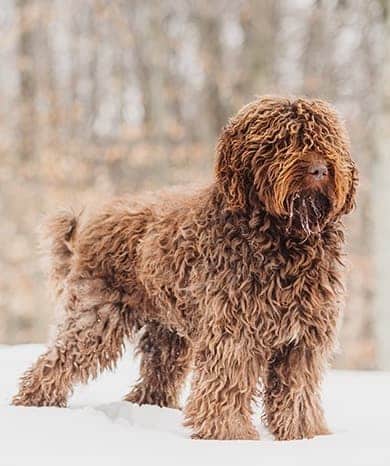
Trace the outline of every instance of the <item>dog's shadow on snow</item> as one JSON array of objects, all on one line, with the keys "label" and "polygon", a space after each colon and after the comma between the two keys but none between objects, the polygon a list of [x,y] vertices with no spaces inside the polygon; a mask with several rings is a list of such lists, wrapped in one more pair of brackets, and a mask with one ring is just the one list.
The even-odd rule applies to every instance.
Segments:
[{"label": "dog's shadow on snow", "polygon": [[[119,401],[110,403],[91,405],[93,406],[78,405],[72,406],[71,409],[80,409],[100,414],[104,416],[110,421],[116,424],[137,429],[157,431],[167,434],[168,433],[183,439],[190,439],[191,435],[190,431],[183,426],[183,414],[181,410],[148,405],[139,405],[124,401]],[[262,440],[272,440],[272,437],[265,427],[256,421],[255,423],[260,433]]]},{"label": "dog's shadow on snow", "polygon": [[100,413],[113,423],[121,424],[123,426],[129,426],[145,430],[162,431],[160,432],[170,433],[183,438],[190,438],[190,435],[182,425],[183,421],[182,411],[177,409],[165,408],[161,408],[157,406],[145,405],[141,406],[125,401],[114,402],[89,406],[75,405],[70,409],[75,409],[92,410],[96,413]]}]

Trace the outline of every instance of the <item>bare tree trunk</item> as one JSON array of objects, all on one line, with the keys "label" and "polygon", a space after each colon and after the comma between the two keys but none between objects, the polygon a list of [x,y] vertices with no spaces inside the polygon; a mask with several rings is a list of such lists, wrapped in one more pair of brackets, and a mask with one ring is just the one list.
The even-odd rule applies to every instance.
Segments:
[{"label": "bare tree trunk", "polygon": [[349,64],[350,69],[355,66],[355,79],[358,84],[355,88],[353,98],[355,102],[359,102],[359,107],[349,122],[353,143],[352,147],[360,170],[361,176],[356,213],[349,220],[349,248],[351,256],[354,260],[354,265],[349,274],[349,297],[346,320],[350,327],[356,329],[349,339],[345,333],[346,363],[352,366],[363,368],[377,367],[377,354],[375,328],[375,297],[377,277],[375,270],[375,255],[378,247],[374,240],[375,204],[374,200],[375,190],[374,169],[379,153],[377,134],[378,121],[383,95],[381,77],[382,59],[379,52],[382,47],[382,36],[371,33],[376,29],[382,29],[381,20],[379,13],[379,3],[375,0],[369,3],[363,0],[359,2],[345,0],[340,6],[345,9],[344,14],[348,17],[353,10],[361,19],[359,30],[360,35],[359,54]]},{"label": "bare tree trunk", "polygon": [[[141,96],[143,109],[143,128],[147,139],[152,139],[154,130],[153,123],[153,103],[152,80],[153,71],[151,69],[151,64],[146,51],[146,45],[142,27],[149,27],[149,24],[139,24],[133,16],[130,8],[126,1],[124,6],[133,40],[133,49],[135,68],[135,73],[137,78]],[[142,18],[143,21],[149,21],[146,18]],[[146,8],[146,5],[142,5],[142,9]]]},{"label": "bare tree trunk", "polygon": [[98,116],[99,106],[99,84],[98,61],[98,29],[96,25],[96,13],[93,8],[93,5],[88,5],[86,13],[86,24],[85,33],[88,38],[88,57],[86,74],[89,87],[89,91],[86,97],[85,113],[84,118],[87,125],[87,133],[89,137],[92,137],[94,132],[94,124]]},{"label": "bare tree trunk", "polygon": [[[328,3],[321,0],[315,0],[313,4],[307,20],[307,34],[306,34],[304,51],[302,59],[303,89],[305,95],[333,100],[337,94],[337,80],[334,71],[334,58],[335,36],[333,33],[333,23],[330,24],[329,18],[341,14]],[[333,10],[328,15],[329,9]]]},{"label": "bare tree trunk", "polygon": [[80,18],[80,14],[72,18],[70,35],[71,43],[71,66],[70,89],[71,97],[70,106],[68,109],[68,120],[67,122],[70,134],[73,139],[83,133],[82,128],[80,128],[81,120],[81,115],[80,100],[79,87],[81,66],[80,51],[80,28],[79,24]]},{"label": "bare tree trunk", "polygon": [[55,15],[55,4],[47,0],[44,4],[44,10],[40,12],[41,18],[40,27],[37,33],[39,40],[39,48],[42,61],[39,71],[39,78],[40,86],[47,101],[47,111],[45,115],[45,131],[47,142],[52,145],[58,143],[59,129],[64,120],[61,117],[61,108],[57,85],[56,66],[56,52],[53,47],[52,32],[50,29],[50,24],[46,18],[52,19]]},{"label": "bare tree trunk", "polygon": [[270,93],[275,87],[275,65],[277,52],[278,34],[280,19],[280,0],[266,0],[259,2],[253,2],[249,0],[245,0],[241,5],[239,13],[240,24],[243,32],[243,40],[241,51],[240,63],[244,72],[240,73],[240,79],[236,86],[236,91],[242,96],[241,100],[245,101],[251,99],[255,95],[260,95],[265,92]]},{"label": "bare tree trunk", "polygon": [[390,298],[389,275],[390,253],[389,241],[390,235],[390,217],[386,209],[390,204],[390,186],[389,181],[390,161],[388,153],[390,145],[390,140],[388,128],[390,127],[390,9],[390,0],[381,0],[383,31],[384,38],[383,43],[383,62],[381,86],[383,90],[383,102],[381,123],[374,133],[380,143],[378,157],[375,170],[373,197],[374,213],[374,230],[376,278],[375,301],[375,329],[377,341],[377,360],[379,369],[390,370]]},{"label": "bare tree trunk", "polygon": [[20,71],[20,119],[19,123],[20,127],[19,152],[20,157],[23,161],[33,159],[36,151],[36,109],[35,105],[36,87],[36,83],[34,65],[34,23],[30,19],[30,11],[34,4],[31,0],[18,0],[17,4],[19,24],[18,59],[18,63]]},{"label": "bare tree trunk", "polygon": [[222,80],[223,66],[222,58],[223,52],[221,41],[221,17],[213,12],[211,7],[205,2],[197,3],[197,9],[193,14],[199,33],[199,52],[201,59],[204,75],[204,82],[202,95],[205,119],[209,121],[208,128],[208,139],[215,139],[226,122],[226,113],[220,86]]}]

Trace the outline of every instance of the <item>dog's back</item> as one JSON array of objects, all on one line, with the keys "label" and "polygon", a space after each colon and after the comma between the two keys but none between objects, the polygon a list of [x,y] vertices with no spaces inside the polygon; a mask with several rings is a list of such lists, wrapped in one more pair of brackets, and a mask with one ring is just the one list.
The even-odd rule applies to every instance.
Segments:
[{"label": "dog's back", "polygon": [[[175,239],[181,235],[180,230],[193,221],[194,212],[202,203],[199,199],[208,195],[208,191],[194,191],[170,190],[168,193],[164,191],[138,199],[125,197],[114,199],[96,211],[77,215],[72,212],[62,212],[46,222],[45,229],[46,244],[45,251],[49,261],[49,273],[58,298],[72,284],[90,282],[90,294],[99,294],[97,280],[104,284],[104,288],[114,293],[120,293],[129,306],[140,312],[152,313],[157,311],[151,303],[149,294],[145,289],[145,282],[151,293],[157,293],[173,264],[172,254],[178,255]],[[187,256],[191,249],[181,251]],[[172,255],[168,252],[171,241]],[[173,276],[168,278],[174,282]]]}]

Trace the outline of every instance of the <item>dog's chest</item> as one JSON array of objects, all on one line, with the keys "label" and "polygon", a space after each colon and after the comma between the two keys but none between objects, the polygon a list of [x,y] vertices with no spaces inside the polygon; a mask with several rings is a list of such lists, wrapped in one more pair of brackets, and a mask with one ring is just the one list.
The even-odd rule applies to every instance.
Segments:
[{"label": "dog's chest", "polygon": [[337,298],[339,284],[337,274],[331,257],[318,244],[303,246],[299,244],[287,249],[283,244],[269,251],[253,252],[253,258],[252,269],[256,277],[254,291],[254,306],[257,317],[256,326],[258,333],[264,344],[276,347],[305,338],[313,333],[315,328],[321,328],[325,333],[330,326],[334,326],[338,312]]}]

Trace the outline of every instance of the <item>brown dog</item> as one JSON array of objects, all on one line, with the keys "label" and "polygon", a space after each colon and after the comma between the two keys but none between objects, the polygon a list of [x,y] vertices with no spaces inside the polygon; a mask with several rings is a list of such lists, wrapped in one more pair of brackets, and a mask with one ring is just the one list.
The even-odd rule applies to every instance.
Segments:
[{"label": "brown dog", "polygon": [[125,398],[130,401],[177,408],[181,386],[189,370],[194,369],[191,392],[184,409],[187,425],[192,427],[195,439],[256,439],[258,435],[251,421],[252,402],[262,386],[265,421],[277,440],[308,438],[328,432],[320,402],[319,388],[322,374],[334,348],[340,311],[340,267],[344,234],[340,218],[352,209],[357,177],[346,134],[334,110],[321,100],[262,98],[247,105],[224,128],[217,147],[216,180],[211,186],[189,197],[154,201],[140,205],[123,200],[115,201],[87,221],[68,215],[59,216],[51,223],[49,232],[52,274],[63,313],[55,338],[47,351],[23,377],[13,404],[29,406],[64,406],[75,383],[86,382],[102,369],[114,366],[123,349],[124,341],[142,330],[136,349],[141,355],[141,379]]}]

